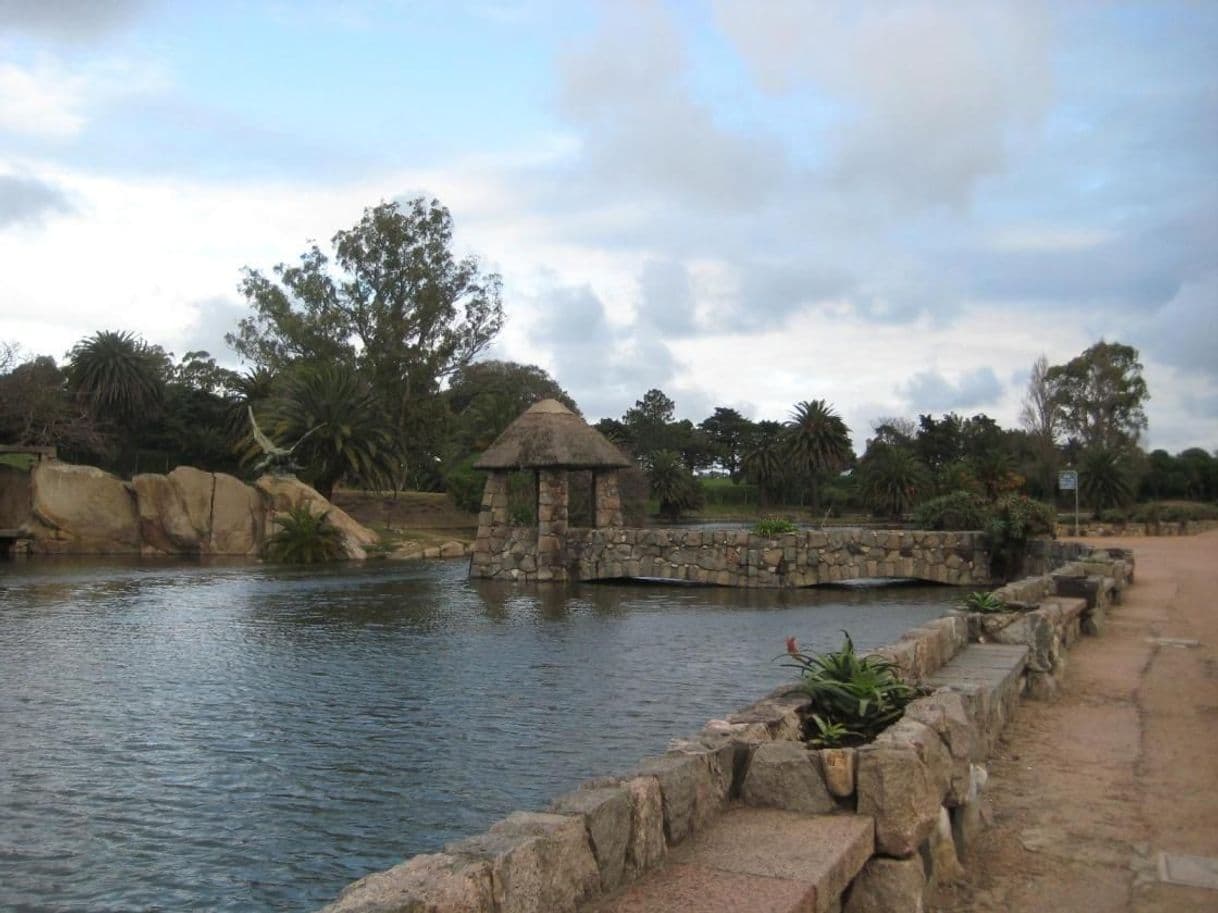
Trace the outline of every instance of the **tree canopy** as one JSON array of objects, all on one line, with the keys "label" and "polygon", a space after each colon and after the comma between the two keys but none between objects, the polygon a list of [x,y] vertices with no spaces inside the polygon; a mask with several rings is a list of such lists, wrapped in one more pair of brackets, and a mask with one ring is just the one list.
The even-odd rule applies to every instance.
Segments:
[{"label": "tree canopy", "polygon": [[1131,346],[1101,340],[1065,364],[1049,367],[1044,376],[1063,429],[1085,448],[1123,449],[1136,444],[1148,424],[1144,406],[1149,396],[1137,350]]}]

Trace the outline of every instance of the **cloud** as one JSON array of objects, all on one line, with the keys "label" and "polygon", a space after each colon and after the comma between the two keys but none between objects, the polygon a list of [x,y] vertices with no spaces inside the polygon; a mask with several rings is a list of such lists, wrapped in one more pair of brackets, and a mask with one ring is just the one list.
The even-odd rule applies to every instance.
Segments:
[{"label": "cloud", "polygon": [[1004,388],[993,369],[987,366],[963,375],[954,384],[937,371],[931,370],[918,372],[905,384],[898,387],[898,392],[914,411],[932,413],[974,408],[994,404],[1003,396]]},{"label": "cloud", "polygon": [[236,331],[239,321],[251,313],[247,305],[228,298],[217,296],[194,302],[194,318],[181,333],[182,350],[176,354],[180,356],[189,351],[206,351],[220,364],[233,368],[239,367],[237,355],[226,344],[225,335]]},{"label": "cloud", "polygon": [[1048,23],[1041,4],[1026,2],[971,4],[938,1],[896,5],[879,0],[849,4],[812,4],[796,0],[780,0],[760,6],[748,0],[721,0],[715,7],[719,25],[738,48],[762,88],[778,94],[806,90],[835,113],[830,169],[837,182],[864,194],[880,192],[897,204],[964,206],[983,177],[1004,171],[1019,143],[1032,136],[1050,102]]},{"label": "cloud", "polygon": [[675,201],[687,206],[715,211],[749,210],[780,187],[788,166],[778,143],[721,128],[709,107],[694,100],[684,82],[685,59],[683,41],[670,14],[657,2],[631,0],[608,6],[594,38],[584,48],[564,56],[559,63],[559,112],[579,131],[580,147],[572,172],[576,182],[590,182],[598,194],[611,190],[640,192],[655,200]]},{"label": "cloud", "polygon": [[7,31],[21,32],[64,40],[79,41],[92,39],[127,25],[136,19],[150,4],[147,0],[0,0],[0,34]]},{"label": "cloud", "polygon": [[40,224],[46,216],[57,213],[61,214],[68,213],[73,209],[66,194],[56,186],[33,177],[0,174],[0,229],[16,225]]},{"label": "cloud", "polygon": [[1218,272],[1210,272],[1199,280],[1183,285],[1175,296],[1161,308],[1150,313],[1139,314],[1127,327],[1132,339],[1137,339],[1145,352],[1159,362],[1193,374],[1200,373],[1218,381]]},{"label": "cloud", "polygon": [[656,332],[676,336],[688,335],[695,330],[695,299],[688,271],[683,264],[672,260],[659,260],[649,259],[644,263],[639,279],[640,292],[639,319]]},{"label": "cloud", "polygon": [[0,63],[0,132],[10,132],[18,135],[57,140],[73,137],[82,130],[86,122],[82,109],[88,84],[82,76],[66,72],[61,66],[46,58],[33,66],[25,67],[12,63]]}]

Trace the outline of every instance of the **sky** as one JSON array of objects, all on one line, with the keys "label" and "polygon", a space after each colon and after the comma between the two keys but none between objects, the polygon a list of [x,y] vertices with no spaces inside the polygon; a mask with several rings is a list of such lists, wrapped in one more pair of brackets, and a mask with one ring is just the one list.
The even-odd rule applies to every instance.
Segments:
[{"label": "sky", "polygon": [[202,349],[239,368],[223,337],[248,310],[238,288],[243,266],[267,271],[356,223],[365,208],[386,200],[437,197],[453,214],[456,247],[503,276],[506,325],[489,356],[541,364],[574,396],[588,419],[619,416],[650,388],[661,387],[695,423],[723,404],[754,418],[785,419],[798,401],[826,398],[847,421],[859,450],[879,419],[931,412],[986,413],[1013,427],[1034,359],[1062,363],[1102,338],[1138,347],[1149,387],[1147,448],[1218,447],[1218,3],[709,0],[704,2],[533,0],[0,0],[0,340],[61,359],[75,341],[100,329],[129,330],[176,353]]}]

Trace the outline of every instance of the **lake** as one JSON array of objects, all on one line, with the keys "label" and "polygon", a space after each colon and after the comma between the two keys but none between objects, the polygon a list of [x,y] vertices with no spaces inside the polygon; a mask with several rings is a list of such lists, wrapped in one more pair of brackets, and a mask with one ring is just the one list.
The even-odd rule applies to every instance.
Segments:
[{"label": "lake", "polygon": [[535,809],[587,777],[620,772],[705,723],[754,700],[790,676],[774,660],[791,634],[805,650],[837,647],[846,628],[860,647],[877,646],[945,610],[959,593],[944,587],[759,591],[619,584],[520,588],[466,579],[466,562],[386,563],[304,570],[246,564],[161,561],[14,560],[0,564],[0,909],[17,911],[308,911],[328,902],[348,881],[481,830],[513,809]]}]

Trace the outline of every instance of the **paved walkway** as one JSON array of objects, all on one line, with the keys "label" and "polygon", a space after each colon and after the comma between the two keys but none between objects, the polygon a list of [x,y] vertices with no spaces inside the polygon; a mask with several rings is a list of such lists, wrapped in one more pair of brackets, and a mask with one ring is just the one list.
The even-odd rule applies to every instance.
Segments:
[{"label": "paved walkway", "polygon": [[1137,560],[1136,579],[1123,604],[1111,611],[1108,631],[1103,638],[1083,638],[1070,653],[1067,682],[1057,703],[1022,702],[992,758],[988,801],[994,819],[967,865],[968,879],[941,898],[939,908],[950,913],[1085,911],[1089,913],[1211,913],[1218,910],[1218,891],[1161,883],[1156,866],[1160,852],[1218,859],[1218,531],[1190,537],[1091,540],[1094,544],[1133,547]]}]

